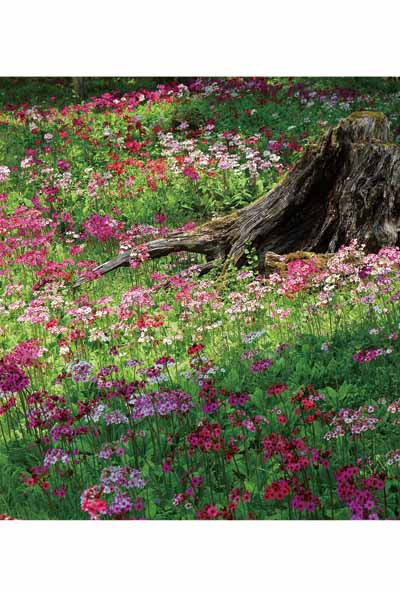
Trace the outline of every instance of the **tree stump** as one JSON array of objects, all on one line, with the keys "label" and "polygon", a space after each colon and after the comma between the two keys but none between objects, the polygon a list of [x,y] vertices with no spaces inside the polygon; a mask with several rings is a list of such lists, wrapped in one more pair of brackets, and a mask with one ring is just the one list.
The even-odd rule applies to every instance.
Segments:
[{"label": "tree stump", "polygon": [[[180,251],[185,251],[204,254],[210,268],[213,260],[231,261],[239,266],[246,261],[246,247],[251,246],[257,252],[260,272],[264,269],[267,253],[286,254],[296,251],[320,253],[331,253],[355,239],[366,246],[366,252],[377,252],[381,247],[399,245],[400,229],[400,147],[391,141],[389,122],[383,113],[362,111],[354,113],[329,130],[317,144],[310,145],[296,165],[277,186],[253,203],[234,213],[211,221],[188,233],[174,233],[167,238],[150,241],[146,245],[149,258],[156,258]],[[97,267],[95,271],[101,275],[121,266],[128,266],[135,248]],[[81,277],[75,285],[85,282]]]}]

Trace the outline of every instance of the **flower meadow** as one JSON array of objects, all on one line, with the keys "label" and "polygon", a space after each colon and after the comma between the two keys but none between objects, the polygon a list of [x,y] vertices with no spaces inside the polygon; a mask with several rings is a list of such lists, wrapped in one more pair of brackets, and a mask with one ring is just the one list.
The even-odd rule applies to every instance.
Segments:
[{"label": "flower meadow", "polygon": [[[163,520],[391,520],[400,518],[400,248],[386,248],[369,255],[360,243],[347,244],[321,267],[317,260],[291,260],[285,271],[259,276],[249,251],[248,266],[200,275],[201,256],[185,253],[150,261],[144,243],[251,203],[275,185],[326,128],[354,110],[378,110],[388,115],[396,142],[400,142],[399,86],[355,79],[236,78],[216,79],[92,79],[90,96],[81,102],[73,96],[69,79],[1,79],[0,88],[0,519]],[[139,247],[129,266],[98,279],[92,269],[109,258],[133,247]],[[76,290],[71,285],[80,275],[89,280]]]}]

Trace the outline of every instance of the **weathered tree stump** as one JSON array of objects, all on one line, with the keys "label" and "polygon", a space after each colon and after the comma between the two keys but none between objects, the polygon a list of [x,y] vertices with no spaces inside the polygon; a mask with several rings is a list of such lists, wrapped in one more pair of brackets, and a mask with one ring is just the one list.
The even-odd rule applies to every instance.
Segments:
[{"label": "weathered tree stump", "polygon": [[[368,252],[377,252],[382,246],[399,246],[400,228],[400,147],[391,141],[389,122],[383,113],[365,111],[354,113],[329,130],[317,144],[310,145],[296,165],[276,187],[250,205],[234,213],[211,221],[190,232],[172,234],[167,238],[150,241],[146,245],[149,257],[156,258],[180,251],[185,251],[204,254],[209,263],[216,259],[229,260],[239,266],[245,261],[245,248],[252,245],[258,256],[260,271],[264,268],[267,253],[283,254],[298,251],[321,253],[331,253],[355,239],[364,244]],[[94,269],[101,275],[121,266],[128,266],[134,250],[120,255]],[[80,278],[75,285],[82,283]]]}]

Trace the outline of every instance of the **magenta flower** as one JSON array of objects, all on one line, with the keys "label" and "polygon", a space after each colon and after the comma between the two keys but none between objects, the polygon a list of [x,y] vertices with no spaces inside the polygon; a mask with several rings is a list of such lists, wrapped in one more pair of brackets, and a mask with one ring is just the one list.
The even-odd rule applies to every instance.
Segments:
[{"label": "magenta flower", "polygon": [[108,216],[104,216],[97,214],[91,214],[88,219],[83,223],[84,227],[87,234],[95,238],[101,242],[104,242],[112,238],[116,238],[118,235],[118,231],[119,227],[118,222],[114,219]]},{"label": "magenta flower", "polygon": [[262,359],[253,363],[250,368],[253,373],[258,373],[262,372],[266,370],[273,365],[273,360],[271,359]]},{"label": "magenta flower", "polygon": [[187,167],[183,169],[183,173],[186,177],[190,178],[195,181],[199,179],[200,178],[194,167]]},{"label": "magenta flower", "polygon": [[60,170],[65,171],[69,170],[71,166],[68,162],[62,159],[61,159],[57,161],[57,166]]},{"label": "magenta flower", "polygon": [[18,366],[13,363],[4,363],[4,361],[0,361],[0,393],[7,394],[15,393],[19,392],[28,387],[30,382],[28,377]]}]

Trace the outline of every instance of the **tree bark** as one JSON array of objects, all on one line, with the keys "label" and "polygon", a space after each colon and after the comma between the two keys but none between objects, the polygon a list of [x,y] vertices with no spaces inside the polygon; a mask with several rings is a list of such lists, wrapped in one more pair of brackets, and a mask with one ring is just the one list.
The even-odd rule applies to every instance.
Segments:
[{"label": "tree bark", "polygon": [[74,77],[72,78],[74,90],[78,98],[78,99],[83,100],[86,96],[86,79],[82,77]]},{"label": "tree bark", "polygon": [[[265,269],[266,254],[273,253],[280,255],[297,251],[331,253],[355,239],[365,245],[367,252],[377,252],[382,246],[399,246],[400,228],[400,147],[391,141],[389,123],[385,115],[375,112],[357,112],[340,121],[336,127],[330,129],[318,143],[309,146],[300,160],[279,184],[264,196],[248,206],[234,213],[211,221],[190,232],[171,234],[168,238],[149,241],[146,246],[150,258],[156,258],[180,251],[185,251],[204,254],[208,262],[218,259],[229,260],[239,266],[246,261],[245,251],[247,246],[253,247],[257,253],[260,271]],[[121,266],[128,266],[134,250],[122,254],[94,269],[101,275]],[[82,283],[80,278],[75,285]]]}]

